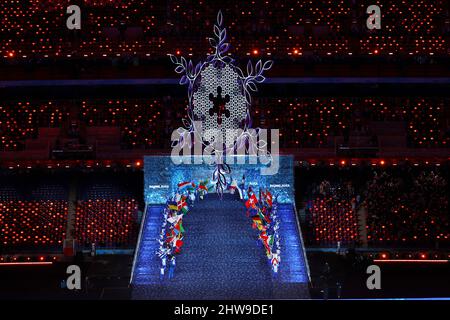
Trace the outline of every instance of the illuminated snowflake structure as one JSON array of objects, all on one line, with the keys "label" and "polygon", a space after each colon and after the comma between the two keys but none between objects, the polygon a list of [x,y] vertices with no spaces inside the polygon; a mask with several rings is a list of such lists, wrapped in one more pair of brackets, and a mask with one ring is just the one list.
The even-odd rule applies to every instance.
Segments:
[{"label": "illuminated snowflake structure", "polygon": [[[265,81],[263,73],[272,67],[273,61],[262,62],[260,59],[254,66],[250,60],[247,65],[246,74],[235,64],[235,60],[226,54],[231,46],[227,41],[227,32],[223,26],[223,14],[219,11],[214,29],[215,38],[209,38],[210,45],[214,49],[214,53],[208,55],[206,61],[195,64],[190,60],[169,54],[171,60],[176,66],[174,71],[181,75],[180,85],[188,85],[188,120],[183,121],[187,130],[177,143],[184,144],[188,135],[195,134],[216,158],[217,167],[213,175],[219,189],[224,187],[227,183],[224,175],[230,172],[229,168],[226,164],[222,164],[223,154],[226,150],[245,143],[256,144],[246,130],[251,127],[250,109],[251,101],[251,92],[257,91],[257,84]],[[236,130],[242,128],[242,133],[231,141],[226,139],[226,130]],[[201,122],[202,128],[196,128],[196,121]]]}]

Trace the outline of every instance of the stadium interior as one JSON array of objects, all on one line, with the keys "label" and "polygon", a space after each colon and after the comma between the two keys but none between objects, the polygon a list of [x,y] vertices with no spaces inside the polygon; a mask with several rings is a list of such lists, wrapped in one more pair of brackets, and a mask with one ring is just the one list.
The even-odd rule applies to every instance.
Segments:
[{"label": "stadium interior", "polygon": [[[293,156],[295,220],[299,222],[301,244],[304,248],[308,277],[304,298],[450,298],[450,212],[449,208],[450,118],[450,3],[444,0],[328,0],[324,1],[302,0],[203,1],[99,0],[72,1],[3,0],[0,6],[0,299],[136,299],[132,281],[142,234],[152,209],[145,197],[144,156],[171,156],[172,132],[186,123],[189,100],[185,88],[181,86],[167,54],[198,60],[212,53],[209,43],[218,11],[222,10],[230,44],[230,54],[242,66],[261,59],[274,61],[273,69],[267,72],[267,82],[258,86],[249,110],[254,128],[275,128],[280,130],[280,154]],[[201,208],[231,222],[225,225],[236,230],[229,238],[254,231],[240,223],[241,216],[234,211],[227,218],[225,205],[214,211],[209,198],[194,208],[191,224],[206,225],[212,222],[199,218]],[[383,265],[383,291],[366,288],[366,267],[373,264]],[[66,267],[74,263],[83,267],[82,291],[66,289]],[[82,11],[81,30],[67,30],[67,6],[77,3]],[[378,5],[382,11],[382,29],[367,30],[367,6]],[[200,271],[216,262],[207,260],[199,267],[186,257],[198,245],[186,242],[182,258]],[[153,286],[146,298],[179,298]],[[206,246],[213,236],[198,230],[203,251],[213,253],[214,249]],[[187,238],[197,229],[186,220]],[[179,282],[172,282],[173,290],[181,291]],[[266,281],[263,274],[251,281]],[[249,262],[246,277],[255,266]],[[206,293],[195,298],[213,299]],[[230,265],[230,275],[240,269]],[[222,238],[217,245],[227,246]]]}]

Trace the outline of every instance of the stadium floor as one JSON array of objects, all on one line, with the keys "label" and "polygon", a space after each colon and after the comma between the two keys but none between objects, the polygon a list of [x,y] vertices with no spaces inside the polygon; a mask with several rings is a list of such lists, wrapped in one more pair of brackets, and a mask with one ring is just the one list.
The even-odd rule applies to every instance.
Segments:
[{"label": "stadium floor", "polygon": [[[220,202],[215,194],[211,194],[202,201],[198,201],[185,218],[183,223],[186,231],[185,236],[185,244],[182,252],[177,259],[177,265],[174,278],[145,283],[134,280],[132,299],[240,299],[309,298],[308,283],[282,281],[281,272],[277,279],[273,277],[263,248],[257,240],[256,231],[251,228],[251,221],[245,214],[245,208],[242,202],[227,194]],[[155,263],[153,259],[147,263]]]}]

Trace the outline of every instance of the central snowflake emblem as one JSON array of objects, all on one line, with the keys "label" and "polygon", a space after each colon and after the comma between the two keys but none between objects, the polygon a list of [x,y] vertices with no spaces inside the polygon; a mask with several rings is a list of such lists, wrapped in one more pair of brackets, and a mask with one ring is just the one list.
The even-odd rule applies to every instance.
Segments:
[{"label": "central snowflake emblem", "polygon": [[244,129],[248,111],[248,105],[240,81],[239,74],[228,65],[222,68],[211,64],[200,72],[199,84],[193,95],[193,108],[194,120],[202,122],[203,136],[204,141],[210,143],[214,142],[215,135],[214,131],[220,130],[222,134],[222,141],[225,141],[225,134],[227,129]]},{"label": "central snowflake emblem", "polygon": [[[259,60],[254,67],[250,60],[247,65],[247,75],[236,65],[235,61],[227,53],[230,47],[227,41],[227,32],[223,25],[223,16],[219,10],[214,28],[214,38],[209,38],[210,44],[214,50],[214,54],[209,54],[206,61],[195,64],[190,60],[169,54],[171,61],[176,65],[175,72],[182,74],[179,84],[188,85],[188,120],[183,121],[188,133],[193,133],[200,136],[204,145],[208,145],[213,153],[220,153],[240,142],[245,141],[246,131],[251,125],[250,113],[251,99],[251,92],[257,91],[257,84],[265,81],[263,73],[272,67],[273,61],[263,62]],[[228,141],[226,136],[227,130],[236,130],[242,128],[242,136],[235,136],[233,141]],[[194,126],[197,121],[201,121],[202,131]],[[217,144],[218,134],[223,144],[219,149]],[[180,143],[186,143],[183,135]]]}]

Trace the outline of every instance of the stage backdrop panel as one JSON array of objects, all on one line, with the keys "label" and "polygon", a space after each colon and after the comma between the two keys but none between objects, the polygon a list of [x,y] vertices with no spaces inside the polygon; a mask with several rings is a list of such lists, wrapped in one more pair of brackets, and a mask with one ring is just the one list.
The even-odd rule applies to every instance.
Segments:
[{"label": "stage backdrop panel", "polygon": [[[182,164],[178,165],[174,164],[169,156],[144,156],[144,195],[145,199],[148,204],[162,204],[166,202],[167,196],[171,195],[175,193],[179,182],[197,182],[208,178],[211,179],[214,167],[207,164],[193,164]],[[293,156],[289,155],[279,156],[279,169],[277,174],[273,175],[261,175],[260,170],[266,165],[258,164],[248,164],[248,158],[246,158],[245,164],[231,164],[231,175],[227,176],[228,182],[230,178],[235,179],[240,185],[245,174],[245,188],[251,185],[256,192],[260,188],[269,188],[276,197],[279,203],[294,203],[294,181]]]}]

